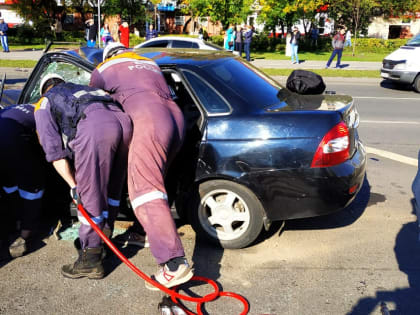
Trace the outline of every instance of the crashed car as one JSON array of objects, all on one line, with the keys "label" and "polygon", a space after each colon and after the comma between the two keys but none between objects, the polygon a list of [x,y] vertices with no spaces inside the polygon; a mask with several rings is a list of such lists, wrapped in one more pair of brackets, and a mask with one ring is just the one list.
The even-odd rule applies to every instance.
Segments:
[{"label": "crashed car", "polygon": [[[325,94],[315,95],[300,95],[285,88],[241,58],[225,52],[212,52],[199,50],[141,49],[134,52],[156,61],[161,68],[176,102],[185,114],[186,136],[183,147],[170,169],[167,180],[167,189],[171,203],[181,218],[188,219],[199,236],[227,248],[241,248],[253,243],[263,228],[268,229],[273,221],[312,217],[332,213],[349,205],[358,193],[364,180],[366,163],[366,154],[358,135],[359,116],[352,97],[344,95]],[[77,50],[46,53],[38,62],[20,94],[17,103],[35,103],[40,97],[39,85],[42,77],[49,73],[58,73],[71,83],[88,84],[91,72],[102,59],[102,49],[81,48]]]}]

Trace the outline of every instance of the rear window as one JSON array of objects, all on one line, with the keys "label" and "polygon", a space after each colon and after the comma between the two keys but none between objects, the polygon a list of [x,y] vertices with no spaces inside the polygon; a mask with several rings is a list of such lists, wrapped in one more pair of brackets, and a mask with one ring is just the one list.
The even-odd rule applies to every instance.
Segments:
[{"label": "rear window", "polygon": [[201,78],[189,71],[184,71],[184,74],[187,79],[192,87],[196,95],[199,99],[209,114],[226,114],[230,112],[230,107],[220,95],[208,84],[201,79]]},{"label": "rear window", "polygon": [[163,41],[164,40],[160,41],[155,41],[149,42],[142,45],[142,48],[147,47],[158,47],[163,48],[167,47],[168,43],[168,41]]},{"label": "rear window", "polygon": [[212,63],[207,66],[203,67],[203,69],[209,77],[223,85],[227,88],[231,89],[254,107],[262,108],[271,105],[279,103],[278,95],[279,89],[284,88],[262,72],[248,64],[238,59],[229,58],[227,61],[220,63]]},{"label": "rear window", "polygon": [[193,45],[194,44],[190,41],[173,40],[172,43],[172,48],[194,48]]}]

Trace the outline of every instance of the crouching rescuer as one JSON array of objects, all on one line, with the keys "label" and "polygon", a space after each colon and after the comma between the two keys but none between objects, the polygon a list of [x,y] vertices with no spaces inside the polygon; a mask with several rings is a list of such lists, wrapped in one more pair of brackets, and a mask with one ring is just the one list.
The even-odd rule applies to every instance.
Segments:
[{"label": "crouching rescuer", "polygon": [[23,104],[8,107],[0,111],[0,150],[0,192],[2,204],[6,206],[2,211],[2,218],[0,224],[0,243],[8,244],[9,234],[13,234],[16,218],[20,223],[20,235],[9,247],[10,256],[14,258],[19,257],[26,253],[39,227],[42,210],[42,198],[44,193],[46,164],[42,150],[36,138],[34,112],[34,106],[30,104]]},{"label": "crouching rescuer", "polygon": [[[36,126],[39,138],[47,159],[70,186],[72,198],[77,202],[82,204],[93,220],[108,236],[112,235],[113,225],[119,209],[119,203],[126,174],[128,147],[131,138],[132,130],[130,118],[113,102],[111,97],[104,90],[65,82],[58,74],[48,74],[42,80],[40,86],[41,98],[36,105],[35,112]],[[79,230],[80,246],[78,259],[72,264],[64,265],[61,270],[62,275],[69,278],[87,277],[94,279],[99,279],[104,277],[103,258],[103,246],[100,238],[80,212],[78,216],[81,223]]]}]

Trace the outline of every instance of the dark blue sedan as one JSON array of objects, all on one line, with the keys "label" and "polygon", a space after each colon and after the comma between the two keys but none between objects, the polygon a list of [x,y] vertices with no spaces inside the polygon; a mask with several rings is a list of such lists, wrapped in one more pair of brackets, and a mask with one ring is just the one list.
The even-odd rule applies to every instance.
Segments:
[{"label": "dark blue sedan", "polygon": [[[253,242],[265,226],[267,230],[273,221],[317,216],[330,213],[346,207],[356,196],[364,180],[366,163],[366,154],[359,139],[357,130],[359,119],[353,99],[345,95],[299,95],[288,90],[242,59],[229,53],[194,50],[177,51],[169,50],[135,50],[139,54],[154,59],[161,67],[175,100],[184,113],[187,130],[184,146],[170,170],[167,180],[168,191],[180,216],[187,218],[199,235],[226,248],[242,248]],[[89,82],[91,72],[102,57],[102,50],[83,48],[76,51],[47,53],[40,59],[20,95],[18,103],[30,103],[39,100],[39,81],[47,73],[55,72],[72,82],[85,84]]]}]

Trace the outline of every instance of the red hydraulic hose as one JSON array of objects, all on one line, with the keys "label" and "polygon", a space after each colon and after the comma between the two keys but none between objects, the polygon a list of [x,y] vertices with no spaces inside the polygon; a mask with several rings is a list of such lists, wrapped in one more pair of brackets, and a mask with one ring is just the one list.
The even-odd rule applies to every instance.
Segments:
[{"label": "red hydraulic hose", "polygon": [[172,290],[167,288],[158,282],[153,280],[145,274],[133,264],[122,254],[102,231],[93,221],[80,202],[77,205],[78,209],[89,223],[94,230],[107,245],[117,256],[123,262],[139,276],[144,280],[171,296],[172,300],[181,307],[189,314],[196,314],[189,311],[179,303],[177,303],[177,299],[193,302],[197,303],[197,314],[202,315],[201,308],[202,304],[215,300],[220,296],[226,296],[231,297],[240,301],[244,304],[244,310],[239,315],[246,315],[249,310],[249,304],[245,298],[238,294],[230,292],[224,292],[220,291],[218,286],[215,281],[204,277],[194,276],[191,280],[201,281],[206,282],[214,287],[214,292],[206,295],[200,298],[196,298],[180,294],[176,290],[178,289]]}]

